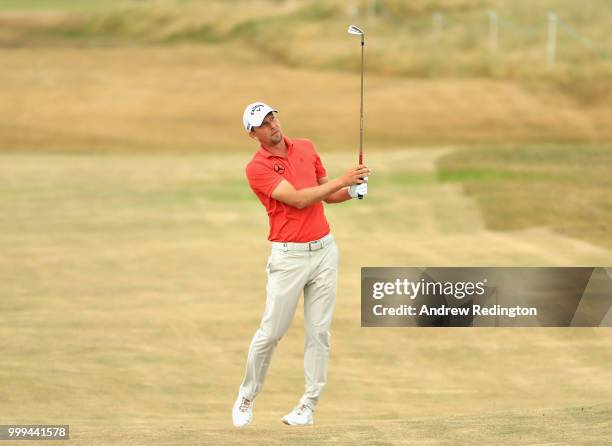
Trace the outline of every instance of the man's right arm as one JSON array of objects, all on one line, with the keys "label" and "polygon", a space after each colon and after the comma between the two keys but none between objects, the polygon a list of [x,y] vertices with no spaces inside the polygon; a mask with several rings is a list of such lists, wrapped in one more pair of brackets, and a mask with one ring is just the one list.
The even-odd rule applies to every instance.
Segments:
[{"label": "man's right arm", "polygon": [[321,185],[297,190],[288,181],[282,180],[276,187],[271,195],[272,198],[299,209],[302,209],[323,200],[328,196],[347,186],[363,183],[363,177],[367,176],[370,172],[366,166],[361,165],[354,168],[345,173],[342,177],[329,181]]}]

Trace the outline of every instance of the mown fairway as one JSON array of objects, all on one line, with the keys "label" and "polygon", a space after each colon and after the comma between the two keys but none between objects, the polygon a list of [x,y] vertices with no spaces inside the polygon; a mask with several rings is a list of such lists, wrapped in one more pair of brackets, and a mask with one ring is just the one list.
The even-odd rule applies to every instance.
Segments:
[{"label": "mown fairway", "polygon": [[[2,368],[0,374],[3,423],[70,423],[75,444],[405,444],[535,444],[602,444],[610,440],[612,335],[608,329],[361,329],[359,318],[359,267],[366,265],[608,265],[612,259],[611,252],[546,231],[494,232],[485,229],[475,202],[463,195],[459,186],[436,182],[435,161],[449,151],[429,149],[371,154],[370,160],[378,168],[368,200],[327,208],[342,254],[339,297],[334,325],[330,382],[317,414],[317,427],[290,431],[278,420],[297,400],[303,387],[301,314],[277,350],[264,393],[257,399],[254,426],[238,433],[231,427],[230,410],[243,370],[246,350],[263,308],[266,252],[266,214],[247,189],[241,169],[250,155],[78,155],[3,155],[0,159],[1,194],[0,250]],[[353,156],[323,154],[331,174],[338,174]]]}]

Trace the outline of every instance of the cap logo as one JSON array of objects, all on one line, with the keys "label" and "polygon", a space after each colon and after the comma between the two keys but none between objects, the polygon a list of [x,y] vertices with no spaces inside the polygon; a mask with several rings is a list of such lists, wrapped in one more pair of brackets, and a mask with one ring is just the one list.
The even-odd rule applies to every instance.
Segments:
[{"label": "cap logo", "polygon": [[254,106],[253,106],[251,110],[250,115],[253,116],[256,112],[260,111],[263,106],[263,104],[258,104]]}]

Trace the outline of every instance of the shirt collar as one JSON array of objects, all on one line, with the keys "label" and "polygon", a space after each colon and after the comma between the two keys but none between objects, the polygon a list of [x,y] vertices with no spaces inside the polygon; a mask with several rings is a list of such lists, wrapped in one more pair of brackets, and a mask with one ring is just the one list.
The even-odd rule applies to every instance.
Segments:
[{"label": "shirt collar", "polygon": [[[258,153],[263,156],[267,158],[269,158],[277,156],[272,153],[268,150],[267,150],[263,144],[261,144]],[[292,151],[293,147],[293,143],[288,137],[284,136],[284,140],[287,147],[287,156]]]}]

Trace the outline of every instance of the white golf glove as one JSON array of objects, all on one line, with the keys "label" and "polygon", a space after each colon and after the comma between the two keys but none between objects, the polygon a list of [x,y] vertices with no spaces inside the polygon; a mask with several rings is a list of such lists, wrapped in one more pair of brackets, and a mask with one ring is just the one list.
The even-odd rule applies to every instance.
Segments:
[{"label": "white golf glove", "polygon": [[368,177],[364,177],[365,182],[364,183],[355,185],[351,185],[348,190],[348,192],[351,198],[357,198],[359,194],[360,195],[362,196],[366,196],[368,191],[368,185],[367,183]]}]

